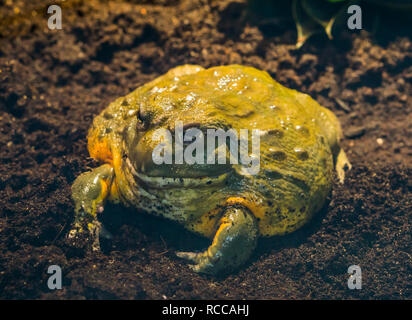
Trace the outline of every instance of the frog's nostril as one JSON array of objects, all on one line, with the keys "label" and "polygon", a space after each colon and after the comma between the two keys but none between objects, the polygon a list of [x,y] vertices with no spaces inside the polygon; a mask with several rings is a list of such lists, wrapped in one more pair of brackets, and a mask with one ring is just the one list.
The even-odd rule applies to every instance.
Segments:
[{"label": "frog's nostril", "polygon": [[280,161],[284,161],[285,160],[287,156],[286,155],[283,151],[272,148],[269,148],[269,155],[272,159]]},{"label": "frog's nostril", "polygon": [[300,148],[295,148],[294,151],[296,154],[298,158],[298,159],[302,160],[306,160],[310,157],[309,156],[308,152]]}]

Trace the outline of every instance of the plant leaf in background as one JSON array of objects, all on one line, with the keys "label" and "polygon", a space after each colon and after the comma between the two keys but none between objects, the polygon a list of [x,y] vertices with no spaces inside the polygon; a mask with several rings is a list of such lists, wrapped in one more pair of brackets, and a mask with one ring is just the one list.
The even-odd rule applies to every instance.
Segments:
[{"label": "plant leaf in background", "polygon": [[308,38],[314,34],[322,31],[321,27],[309,16],[305,13],[299,0],[293,0],[292,5],[292,11],[293,17],[295,21],[297,30],[297,38],[296,47],[299,48],[305,43]]},{"label": "plant leaf in background", "polygon": [[341,3],[330,3],[323,0],[302,0],[302,7],[304,10],[312,19],[323,27],[329,39],[332,39],[332,28],[336,17],[338,13],[343,6]]},{"label": "plant leaf in background", "polygon": [[[299,48],[314,34],[325,32],[329,39],[333,39],[333,32],[335,27],[345,25],[348,18],[347,9],[350,5],[357,4],[369,8],[374,9],[374,6],[383,10],[389,10],[409,14],[412,8],[412,0],[292,0],[292,14],[297,30],[297,36],[296,47]],[[248,0],[252,7],[259,8],[267,15],[274,12],[281,16],[282,12],[279,8],[287,9],[291,1],[281,0]],[[276,10],[271,11],[270,3]],[[369,10],[368,13],[375,12]]]},{"label": "plant leaf in background", "polygon": [[316,33],[324,31],[327,35],[329,39],[333,38],[332,32],[335,25],[343,22],[342,17],[345,13],[348,7],[353,4],[359,3],[359,0],[354,0],[350,1],[346,0],[295,0],[292,5],[292,9],[298,35],[297,40],[296,47],[299,48],[304,44],[306,40]]}]

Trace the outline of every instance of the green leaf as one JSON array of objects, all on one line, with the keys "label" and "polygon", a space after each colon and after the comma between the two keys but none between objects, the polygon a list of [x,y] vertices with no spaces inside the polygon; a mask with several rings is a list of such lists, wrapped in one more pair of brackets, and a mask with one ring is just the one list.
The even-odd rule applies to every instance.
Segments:
[{"label": "green leaf", "polygon": [[297,30],[297,38],[296,47],[299,48],[303,46],[307,39],[316,33],[321,32],[321,28],[319,26],[311,17],[306,14],[301,5],[301,2],[297,0],[293,0],[292,5],[292,12],[295,22]]},{"label": "green leaf", "polygon": [[333,39],[332,33],[332,29],[335,22],[336,17],[342,8],[344,6],[340,3],[329,3],[322,0],[302,0],[302,7],[306,13],[308,15],[315,21],[323,27],[329,39]]}]

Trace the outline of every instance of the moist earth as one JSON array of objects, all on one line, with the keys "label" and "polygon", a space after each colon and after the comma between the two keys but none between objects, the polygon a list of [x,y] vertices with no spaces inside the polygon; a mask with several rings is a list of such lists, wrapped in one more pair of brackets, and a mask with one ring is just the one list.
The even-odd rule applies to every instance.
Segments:
[{"label": "moist earth", "polygon": [[[193,0],[155,1],[12,1],[2,0],[0,10],[0,226],[0,299],[343,299],[412,299],[411,221],[412,91],[412,25],[407,15],[371,7],[364,7],[365,29],[360,31],[338,30],[332,42],[323,35],[313,37],[299,51],[294,48],[296,30],[288,9],[280,16],[258,7],[250,11],[246,2]],[[180,64],[197,64],[207,67],[229,64],[243,64],[265,70],[283,85],[307,93],[338,116],[345,134],[342,144],[353,166],[342,186],[336,178],[326,206],[308,225],[290,235],[259,240],[258,248],[248,263],[238,271],[225,277],[210,277],[193,273],[174,253],[179,250],[200,250],[209,245],[207,241],[166,220],[112,205],[106,208],[102,218],[114,238],[102,244],[102,252],[88,253],[83,246],[73,247],[66,238],[74,213],[70,187],[76,176],[98,165],[87,153],[86,136],[93,118],[112,101]],[[63,30],[48,30],[47,6],[60,3],[63,15]],[[62,290],[50,291],[47,286],[49,265],[60,265],[63,275]],[[348,268],[356,264],[362,269],[362,290],[348,290]]]}]

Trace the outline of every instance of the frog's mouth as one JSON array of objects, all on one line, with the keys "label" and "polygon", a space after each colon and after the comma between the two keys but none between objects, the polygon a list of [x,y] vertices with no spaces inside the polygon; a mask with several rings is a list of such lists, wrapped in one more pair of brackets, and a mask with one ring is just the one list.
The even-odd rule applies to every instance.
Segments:
[{"label": "frog's mouth", "polygon": [[199,166],[182,164],[183,165],[157,165],[141,166],[141,170],[136,170],[128,157],[126,160],[126,164],[129,170],[138,182],[153,188],[180,188],[203,187],[209,187],[222,184],[228,177],[232,169],[231,166],[221,165],[206,165],[202,168],[199,168]]},{"label": "frog's mouth", "polygon": [[[215,163],[208,163],[208,150],[204,150],[199,158],[196,156],[198,150],[196,147],[192,152],[192,156],[187,162],[186,153],[186,149],[193,141],[182,141],[178,151],[176,139],[176,128],[168,129],[162,127],[150,129],[143,134],[145,135],[133,135],[129,138],[126,134],[125,153],[125,162],[129,172],[133,175],[137,182],[144,185],[157,188],[194,187],[209,187],[224,182],[230,173],[234,171],[229,159],[229,153],[226,153],[226,158],[223,164],[215,158]],[[184,135],[191,129],[198,129],[197,134],[203,133],[204,139],[201,147],[206,148],[208,142],[207,131],[209,129],[221,128],[227,130],[226,126],[219,123],[206,125],[203,127],[198,123],[191,123],[184,125],[180,122],[182,133],[182,140]],[[156,161],[156,155],[161,155],[161,161]],[[169,153],[170,158],[166,157],[165,145]],[[213,154],[218,150],[216,145]],[[161,134],[162,140],[156,135]],[[182,153],[184,153],[184,160]]]}]

